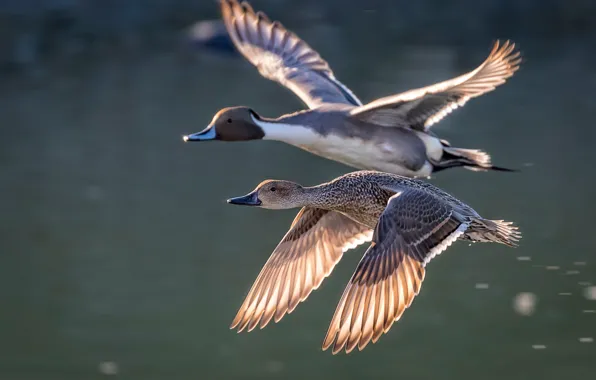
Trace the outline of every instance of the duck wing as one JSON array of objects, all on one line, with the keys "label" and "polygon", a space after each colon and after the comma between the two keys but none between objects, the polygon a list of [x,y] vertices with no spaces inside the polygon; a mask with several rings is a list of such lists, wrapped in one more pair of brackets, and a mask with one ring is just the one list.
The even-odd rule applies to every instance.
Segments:
[{"label": "duck wing", "polygon": [[270,256],[249,292],[232,323],[231,328],[238,328],[239,332],[247,328],[249,332],[259,324],[261,328],[267,325],[273,317],[276,323],[287,313],[291,313],[300,301],[304,301],[313,290],[317,289],[323,280],[330,274],[337,262],[341,259],[343,252],[370,240],[372,236],[372,229],[358,223],[339,213],[315,208],[305,207],[296,216],[289,230]]},{"label": "duck wing", "polygon": [[396,126],[408,126],[415,130],[426,131],[433,125],[457,108],[462,107],[469,100],[491,91],[502,84],[518,70],[521,62],[520,52],[515,50],[515,44],[507,41],[501,46],[497,40],[487,59],[473,71],[450,80],[433,85],[378,99],[361,107],[355,108],[350,111],[351,116],[367,122],[389,127]]},{"label": "duck wing", "polygon": [[443,251],[463,234],[468,226],[454,215],[453,210],[449,205],[422,189],[405,189],[391,197],[376,226],[371,244],[358,265],[345,290],[335,312],[323,344],[323,351],[333,345],[334,354],[344,349],[349,353],[357,346],[361,350],[371,341],[376,342],[384,332],[388,331],[393,323],[398,320],[420,290],[425,274],[425,265],[435,256]]},{"label": "duck wing", "polygon": [[277,82],[292,91],[311,109],[327,103],[344,104],[355,106],[362,106],[360,100],[344,85],[336,79],[327,62],[314,50],[296,35],[277,21],[271,22],[264,13],[260,12],[255,13],[247,2],[239,3],[235,0],[221,0],[221,6],[224,23],[232,40],[237,48],[249,62],[256,66],[260,74],[266,78]]}]

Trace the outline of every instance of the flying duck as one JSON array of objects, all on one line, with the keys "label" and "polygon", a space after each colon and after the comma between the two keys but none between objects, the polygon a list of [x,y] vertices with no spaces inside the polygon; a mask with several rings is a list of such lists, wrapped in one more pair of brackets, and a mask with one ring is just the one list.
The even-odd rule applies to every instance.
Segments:
[{"label": "flying duck", "polygon": [[517,227],[506,221],[485,219],[469,206],[438,188],[426,182],[392,174],[372,171],[351,172],[319,186],[305,187],[293,182],[276,180],[267,180],[258,185],[255,190],[245,196],[229,199],[227,203],[274,209],[301,208],[289,230],[275,249],[258,276],[230,327],[250,331],[259,325],[262,329],[272,320],[278,323],[286,313],[290,313],[316,289],[331,272],[345,251],[372,239],[371,244],[359,263],[340,300],[323,343],[324,351],[331,346],[334,354],[344,349],[349,354],[356,346],[361,351],[371,340],[374,344],[402,315],[419,292],[424,278],[426,264],[457,240],[500,243],[509,246],[515,246],[521,237]]},{"label": "flying duck", "polygon": [[258,70],[262,76],[279,83],[295,93],[309,109],[275,118],[266,118],[250,108],[242,106],[225,108],[216,113],[210,125],[200,132],[184,136],[184,141],[227,141],[274,140],[284,142],[318,155],[356,168],[382,171],[412,177],[429,177],[432,173],[454,167],[462,167],[479,171],[491,170],[514,171],[509,169],[493,166],[489,155],[481,150],[456,148],[430,131],[431,127],[457,108],[462,106],[470,99],[491,91],[502,84],[518,70],[521,59],[512,42],[495,43],[487,59],[473,71],[450,80],[399,94],[381,98],[364,105],[350,90],[335,77],[327,62],[307,44],[277,21],[271,22],[263,12],[255,12],[247,2],[239,3],[235,0],[220,0],[224,24],[235,46]]}]

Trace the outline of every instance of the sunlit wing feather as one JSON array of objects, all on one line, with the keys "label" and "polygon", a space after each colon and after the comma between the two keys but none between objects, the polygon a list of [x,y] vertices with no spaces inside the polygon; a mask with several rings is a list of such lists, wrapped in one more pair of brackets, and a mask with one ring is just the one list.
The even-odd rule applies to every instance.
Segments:
[{"label": "sunlit wing feather", "polygon": [[297,215],[291,227],[274,251],[260,273],[230,327],[237,328],[239,332],[247,328],[249,332],[258,325],[262,328],[273,319],[277,322],[287,313],[291,313],[300,301],[304,301],[312,291],[318,288],[325,277],[329,275],[342,256],[343,252],[371,239],[373,230],[358,223],[339,213],[313,208],[305,207]]},{"label": "sunlit wing feather", "polygon": [[391,127],[396,126],[408,126],[416,130],[425,131],[438,122],[454,110],[465,105],[467,101],[491,91],[502,84],[518,70],[521,62],[520,53],[514,49],[516,45],[507,41],[501,46],[497,40],[487,59],[473,71],[450,80],[438,83],[434,85],[409,91],[395,95],[381,98],[351,111],[351,115],[356,118],[380,125]]},{"label": "sunlit wing feather", "polygon": [[325,103],[337,103],[358,106],[362,105],[359,99],[344,85],[336,79],[327,62],[305,42],[278,22],[271,22],[264,13],[260,12],[255,13],[248,3],[239,3],[235,0],[221,0],[221,7],[224,22],[234,44],[247,60],[257,67],[261,75],[268,79],[278,82],[292,91],[310,108],[315,108]]},{"label": "sunlit wing feather", "polygon": [[468,226],[456,217],[451,207],[423,190],[409,189],[390,198],[387,206],[379,220],[370,246],[359,263],[342,296],[332,320],[323,344],[324,351],[331,346],[334,354],[344,349],[349,353],[357,346],[361,351],[370,341],[375,342],[397,321],[419,292],[425,275],[425,265],[435,256],[443,251],[463,234]]}]

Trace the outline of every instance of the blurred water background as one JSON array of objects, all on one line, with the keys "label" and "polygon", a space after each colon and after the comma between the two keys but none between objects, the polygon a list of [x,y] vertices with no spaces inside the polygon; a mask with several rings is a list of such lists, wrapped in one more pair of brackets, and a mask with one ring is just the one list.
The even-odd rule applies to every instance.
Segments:
[{"label": "blurred water background", "polygon": [[[244,194],[265,178],[290,179],[311,185],[353,170],[278,142],[183,144],[181,135],[204,128],[218,109],[232,105],[248,105],[267,117],[301,109],[302,103],[287,90],[260,77],[256,70],[235,53],[218,24],[219,10],[216,1],[0,0],[0,213],[0,380],[100,379],[110,376],[125,379],[504,379],[594,379],[596,366],[596,273],[594,233],[596,138],[596,3],[592,0],[420,0],[414,1],[256,0],[251,4],[296,32],[327,59],[338,77],[364,101],[443,80],[475,68],[485,58],[495,38],[517,41],[525,59],[520,71],[503,86],[452,114],[433,129],[456,146],[487,149],[497,165],[520,168],[522,173],[477,173],[456,169],[437,174],[431,181],[473,206],[488,218],[514,220],[525,234],[520,248],[458,243],[430,264],[422,291],[404,317],[375,345],[348,356],[319,351],[337,302],[365,247],[347,253],[328,280],[289,316],[263,330],[238,335],[227,328],[257,274],[297,212],[248,209],[226,205],[225,198]],[[217,20],[195,29],[202,39],[189,40],[189,26],[201,20]]]}]

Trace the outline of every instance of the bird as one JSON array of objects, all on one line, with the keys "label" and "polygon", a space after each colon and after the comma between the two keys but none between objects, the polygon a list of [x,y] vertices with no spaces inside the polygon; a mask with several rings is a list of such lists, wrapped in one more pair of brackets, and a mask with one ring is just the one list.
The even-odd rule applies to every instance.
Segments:
[{"label": "bird", "polygon": [[474,70],[452,79],[432,85],[381,98],[363,105],[356,95],[336,78],[328,63],[304,41],[277,21],[272,21],[262,12],[255,12],[248,3],[234,0],[220,0],[224,24],[235,46],[242,55],[257,68],[261,75],[284,86],[298,96],[308,108],[276,118],[266,118],[249,107],[237,106],[224,108],[217,112],[208,126],[200,132],[183,136],[183,141],[225,141],[274,140],[284,142],[325,158],[339,162],[356,169],[375,170],[411,177],[430,177],[433,173],[455,167],[462,167],[476,171],[518,171],[492,165],[490,155],[481,150],[457,148],[434,134],[430,128],[454,110],[464,105],[468,100],[491,91],[502,84],[518,70],[521,60],[520,53],[510,41],[496,41],[486,60]]},{"label": "bird", "polygon": [[361,351],[371,340],[374,344],[402,315],[419,292],[425,276],[425,266],[457,240],[500,243],[515,248],[522,237],[518,227],[507,221],[484,219],[471,207],[435,186],[425,181],[383,172],[365,170],[348,173],[320,185],[305,187],[294,182],[282,180],[267,180],[262,182],[251,192],[244,196],[228,199],[229,204],[259,207],[269,209],[300,209],[291,226],[263,267],[231,324],[231,329],[252,331],[256,326],[263,328],[272,320],[277,322],[290,313],[315,290],[330,273],[346,251],[366,242],[371,242],[348,283],[333,316],[323,344],[323,351],[331,347],[333,355],[343,350],[348,354],[357,347]]}]

